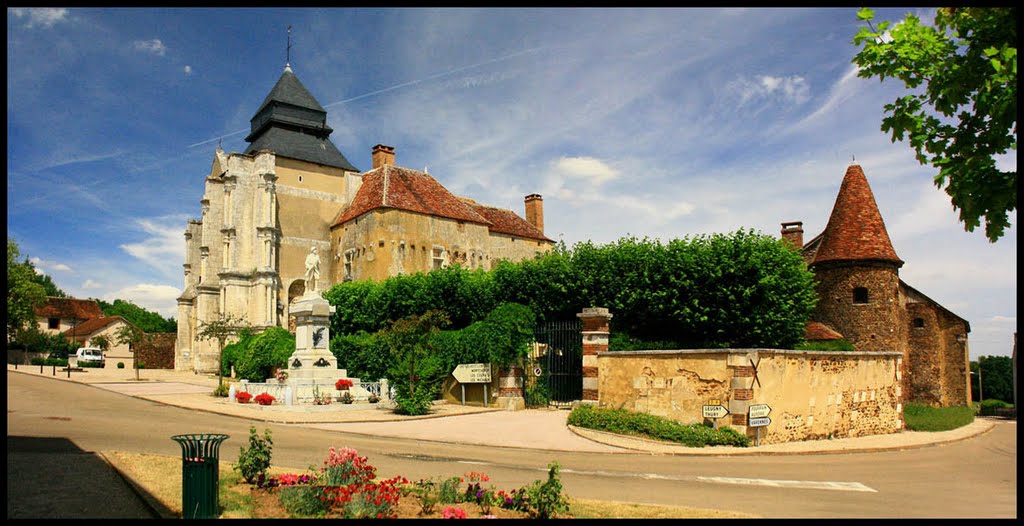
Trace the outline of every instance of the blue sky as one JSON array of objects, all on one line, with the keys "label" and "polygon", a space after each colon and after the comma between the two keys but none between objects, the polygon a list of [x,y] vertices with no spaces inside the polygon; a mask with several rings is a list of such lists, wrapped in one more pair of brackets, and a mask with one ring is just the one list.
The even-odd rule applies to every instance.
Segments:
[{"label": "blue sky", "polygon": [[[900,278],[971,322],[970,355],[1010,355],[1016,323],[1016,211],[1004,239],[991,245],[980,231],[965,233],[945,193],[933,185],[934,169],[918,165],[908,145],[893,142],[879,129],[883,105],[903,93],[901,84],[856,77],[852,39],[858,28],[854,8],[686,9],[7,9],[7,234],[64,290],[75,297],[122,298],[173,317],[181,289],[185,221],[201,215],[199,202],[219,139],[225,151],[243,151],[250,119],[284,69],[288,25],[292,26],[291,64],[297,76],[327,110],[334,143],[359,170],[369,169],[372,145],[394,145],[397,165],[427,170],[454,193],[523,213],[523,196],[538,192],[544,196],[546,233],[555,240],[609,242],[627,235],[667,239],[750,228],[776,237],[783,221],[803,221],[806,241],[824,229],[845,170],[854,156],[864,169],[898,255],[905,261]],[[899,20],[906,9],[881,10],[875,19]],[[1016,156],[1005,156],[1000,166],[1016,168]],[[931,11],[914,11],[931,22]]]}]

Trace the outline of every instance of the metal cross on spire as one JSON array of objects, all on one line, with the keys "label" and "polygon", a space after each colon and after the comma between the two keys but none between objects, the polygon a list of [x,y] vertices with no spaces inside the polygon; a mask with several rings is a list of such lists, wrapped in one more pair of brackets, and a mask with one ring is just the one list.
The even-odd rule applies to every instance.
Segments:
[{"label": "metal cross on spire", "polygon": [[286,66],[290,66],[290,61],[291,35],[291,31],[292,27],[290,24],[287,29],[288,34],[288,38],[286,52]]}]

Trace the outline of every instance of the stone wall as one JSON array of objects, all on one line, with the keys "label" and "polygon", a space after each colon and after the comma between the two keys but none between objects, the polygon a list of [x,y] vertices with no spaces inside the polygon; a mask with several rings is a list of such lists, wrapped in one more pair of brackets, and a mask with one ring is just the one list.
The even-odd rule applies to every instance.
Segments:
[{"label": "stone wall", "polygon": [[[150,341],[139,345],[135,350],[135,355],[141,364],[143,364],[145,369],[174,369],[175,363],[175,351],[176,333],[158,333],[149,335]],[[126,368],[130,365],[126,361]]]},{"label": "stone wall", "polygon": [[728,425],[753,437],[757,429],[747,426],[746,410],[753,404],[769,404],[771,424],[760,428],[761,444],[814,439],[850,437],[897,432],[903,428],[901,375],[902,355],[889,352],[833,352],[762,349],[746,350],[717,350],[643,351],[602,352],[598,354],[599,406],[625,409],[659,415],[685,424],[700,423],[711,424],[702,417],[702,406],[712,400],[720,400],[732,413],[719,421],[718,425]]},{"label": "stone wall", "polygon": [[[816,288],[819,300],[811,319],[827,324],[839,332],[859,351],[890,351],[901,352],[905,351],[903,318],[901,311],[905,301],[900,291],[898,274],[891,265],[872,266],[863,263],[856,266],[815,266]],[[868,291],[868,303],[854,303],[854,288],[863,287]]]}]

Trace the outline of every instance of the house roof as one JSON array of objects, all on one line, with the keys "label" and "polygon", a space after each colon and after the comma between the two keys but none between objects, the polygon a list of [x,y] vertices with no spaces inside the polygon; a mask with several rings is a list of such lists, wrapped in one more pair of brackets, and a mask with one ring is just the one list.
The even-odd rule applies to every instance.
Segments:
[{"label": "house roof", "polygon": [[843,338],[842,334],[825,324],[817,321],[808,321],[805,330],[805,339],[808,341],[819,341],[838,340]]},{"label": "house roof", "polygon": [[327,113],[292,72],[291,67],[287,65],[281,76],[250,121],[250,134],[244,139],[251,143],[244,152],[249,155],[264,149],[273,151],[277,155],[340,168],[351,171],[357,171],[329,139],[332,129],[327,124]]},{"label": "house roof", "polygon": [[904,263],[895,253],[872,192],[863,171],[859,165],[854,164],[849,166],[846,172],[827,225],[821,236],[821,240],[812,264],[837,261],[880,261],[894,263],[899,267]]},{"label": "house roof", "polygon": [[539,229],[511,210],[482,205],[468,199],[462,199],[468,204],[479,214],[492,223],[488,229],[492,232],[507,234],[524,238],[553,242],[550,238],[546,237]]},{"label": "house roof", "polygon": [[429,174],[415,170],[388,165],[384,165],[362,174],[363,181],[350,206],[341,212],[333,225],[336,226],[352,220],[370,211],[378,209],[397,209],[491,226],[491,222],[471,206],[451,193]]},{"label": "house roof", "polygon": [[961,321],[965,324],[966,332],[970,333],[970,325],[968,321],[947,309],[937,302],[919,291],[915,288],[909,285],[900,278],[899,282],[909,297],[917,296],[922,300],[945,312],[951,316]]},{"label": "house roof", "polygon": [[120,321],[126,323],[131,324],[121,316],[110,316],[108,317],[92,318],[66,331],[62,334],[67,337],[73,337],[76,339],[86,339],[95,333]]},{"label": "house roof", "polygon": [[50,318],[52,317],[85,320],[102,317],[103,313],[98,303],[94,300],[87,300],[72,298],[67,298],[48,296],[46,302],[35,309],[35,313],[36,317],[43,317]]}]

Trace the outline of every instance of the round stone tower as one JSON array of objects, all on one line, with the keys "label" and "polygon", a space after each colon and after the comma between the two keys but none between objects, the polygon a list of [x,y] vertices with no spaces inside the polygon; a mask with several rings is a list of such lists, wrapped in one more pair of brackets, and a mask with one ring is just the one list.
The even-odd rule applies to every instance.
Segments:
[{"label": "round stone tower", "polygon": [[825,323],[838,331],[859,351],[892,351],[905,353],[905,299],[901,291],[898,270],[904,263],[895,253],[865,175],[860,166],[855,164],[848,167],[829,220],[810,266],[816,277],[819,300],[811,319]]}]

